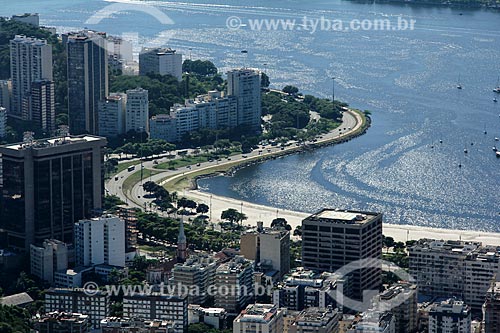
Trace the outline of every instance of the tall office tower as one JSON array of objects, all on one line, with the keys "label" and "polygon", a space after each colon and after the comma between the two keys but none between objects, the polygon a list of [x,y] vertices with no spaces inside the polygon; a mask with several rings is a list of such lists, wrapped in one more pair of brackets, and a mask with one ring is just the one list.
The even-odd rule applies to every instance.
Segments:
[{"label": "tall office tower", "polygon": [[126,92],[127,96],[126,113],[126,124],[125,128],[126,132],[133,130],[133,131],[138,132],[144,132],[149,133],[149,103],[148,90],[140,88],[128,90]]},{"label": "tall office tower", "polygon": [[5,108],[4,107],[0,107],[0,138],[2,138],[6,136],[7,114],[7,112]]},{"label": "tall office tower", "polygon": [[106,40],[99,34],[92,32],[86,32],[78,34],[66,36],[67,45],[68,104],[70,133],[75,134],[89,133],[94,134],[98,134],[98,101],[105,99],[108,95],[108,59],[105,47]]},{"label": "tall office tower", "polygon": [[174,77],[179,81],[182,81],[182,64],[183,66],[182,54],[178,53],[174,50],[167,48],[144,48],[139,55],[139,75],[145,75],[149,74],[170,75]]},{"label": "tall office tower", "polygon": [[282,277],[290,271],[290,232],[282,228],[257,228],[257,230],[249,231],[241,235],[240,242],[240,252],[246,259],[255,260],[267,271],[272,270],[277,272],[280,278]]},{"label": "tall office tower", "polygon": [[29,95],[29,100],[28,111],[31,115],[31,119],[42,129],[49,135],[55,131],[56,120],[55,119],[55,86],[53,81],[43,80],[37,80],[32,83],[31,87],[31,91]]},{"label": "tall office tower", "polygon": [[107,141],[101,137],[85,136],[78,137],[70,136],[36,141],[27,140],[23,143],[0,146],[2,177],[0,184],[2,196],[0,198],[0,228],[8,233],[8,246],[29,251],[31,244],[41,245],[45,239],[56,239],[72,244],[74,223],[81,219],[90,217],[102,207],[103,185],[103,149]]},{"label": "tall office tower", "polygon": [[136,294],[124,295],[123,300],[123,316],[130,318],[140,318],[148,320],[156,319],[170,321],[174,322],[175,328],[172,332],[176,333],[186,333],[188,324],[188,303],[186,297],[167,295],[165,293],[159,294],[152,293],[148,294],[144,294],[134,293]]},{"label": "tall office tower", "polygon": [[[350,263],[360,260],[382,259],[382,214],[365,212],[324,209],[319,212],[303,220],[302,224],[303,236],[302,261],[304,268],[320,272],[322,271],[333,272]],[[367,267],[355,271],[351,273],[352,292],[355,299],[362,300],[364,291],[379,290],[381,283],[381,268],[375,267]]]},{"label": "tall office tower", "polygon": [[471,333],[471,308],[463,302],[451,299],[434,304],[429,312],[429,333]]},{"label": "tall office tower", "polygon": [[492,246],[484,246],[478,242],[456,241],[447,241],[422,239],[409,248],[409,272],[419,287],[419,294],[434,297],[459,297],[476,312],[481,311],[485,298],[486,293],[490,287],[492,281],[500,270],[500,247]]},{"label": "tall office tower", "polygon": [[10,113],[11,107],[11,101],[12,81],[10,80],[0,80],[0,107],[2,107],[6,109],[7,113]]},{"label": "tall office tower", "polygon": [[[230,261],[222,264],[216,269],[215,282],[216,290],[221,291],[215,294],[215,306],[217,307],[226,309],[230,313],[237,313],[249,304],[254,290],[253,271],[253,261],[247,260],[241,256],[237,256]],[[222,292],[228,289],[228,293]]]},{"label": "tall office tower", "polygon": [[52,47],[46,41],[21,35],[16,35],[14,39],[10,41],[10,59],[12,84],[11,115],[26,120],[32,120],[29,108],[23,108],[23,101],[25,102],[31,89],[32,82],[39,80],[53,80]]},{"label": "tall office tower", "polygon": [[127,95],[119,93],[113,93],[103,100],[99,101],[98,106],[98,124],[99,122],[98,131],[100,136],[109,137],[116,137],[124,133],[125,133],[125,116],[127,99]]},{"label": "tall office tower", "polygon": [[99,328],[101,320],[109,316],[111,304],[110,295],[105,292],[97,290],[96,292],[90,295],[83,289],[74,288],[76,289],[51,288],[45,292],[44,308],[46,313],[54,312],[55,311],[69,313],[80,313],[89,316],[91,326],[95,329]]},{"label": "tall office tower", "polygon": [[42,246],[31,245],[30,252],[30,259],[31,273],[41,279],[50,283],[53,283],[54,279],[54,272],[65,270],[68,268],[68,248],[67,244],[57,240],[45,240]]},{"label": "tall office tower", "polygon": [[283,333],[284,324],[283,321],[283,314],[284,310],[272,304],[252,304],[247,306],[245,310],[243,310],[233,322],[233,333],[263,332],[270,333]]},{"label": "tall office tower", "polygon": [[486,296],[486,300],[483,306],[484,320],[484,333],[500,333],[500,282],[492,282],[490,288],[487,292]]},{"label": "tall office tower", "polygon": [[90,266],[104,264],[114,266],[125,267],[125,225],[124,221],[117,217],[112,215],[104,215],[101,217],[78,221],[75,225],[75,254],[77,266]]},{"label": "tall office tower", "polygon": [[237,69],[228,72],[228,96],[233,96],[237,98],[238,118],[238,125],[245,125],[251,130],[257,132],[261,131],[262,114],[261,91],[261,74],[258,70],[252,69]]}]

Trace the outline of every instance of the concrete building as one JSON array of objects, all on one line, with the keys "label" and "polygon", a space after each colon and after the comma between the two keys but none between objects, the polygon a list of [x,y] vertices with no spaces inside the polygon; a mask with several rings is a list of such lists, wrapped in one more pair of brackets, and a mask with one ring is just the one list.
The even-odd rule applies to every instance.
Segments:
[{"label": "concrete building", "polygon": [[177,263],[172,270],[173,283],[176,285],[182,285],[188,287],[188,288],[196,286],[201,292],[197,295],[189,295],[188,300],[189,304],[204,304],[208,299],[207,291],[210,286],[213,285],[217,266],[217,260],[213,257],[209,255],[198,254],[198,255],[189,256],[184,263]]},{"label": "concrete building", "polygon": [[241,256],[237,256],[228,262],[222,264],[217,268],[215,278],[215,286],[218,291],[224,290],[224,294],[223,292],[216,293],[215,297],[215,306],[217,307],[226,309],[230,313],[237,313],[242,309],[248,305],[252,297],[254,291],[253,274],[253,261],[248,260]]},{"label": "concrete building", "polygon": [[395,333],[395,326],[394,317],[391,312],[380,312],[375,310],[367,312],[355,317],[355,319],[351,322],[346,331],[348,333],[378,332],[379,333]]},{"label": "concrete building", "polygon": [[[382,259],[382,214],[354,211],[347,211],[324,209],[302,221],[302,263],[305,268],[320,272],[334,272],[347,264],[361,260]],[[364,291],[373,290],[379,290],[381,283],[381,268],[375,267],[368,267],[352,272],[351,277],[352,294],[355,299],[361,300]]]},{"label": "concrete building", "polygon": [[490,287],[490,283],[500,269],[500,247],[484,246],[479,242],[447,241],[429,240],[425,239],[419,241],[409,248],[409,273],[414,277],[419,288],[419,294],[434,297],[459,297],[476,312],[480,312],[484,302],[486,293]]},{"label": "concrete building", "polygon": [[103,147],[107,144],[105,139],[92,136],[69,136],[35,141],[27,137],[24,143],[11,144],[0,147],[2,176],[0,184],[2,196],[0,198],[0,228],[8,233],[8,246],[29,251],[31,244],[41,245],[45,239],[57,239],[67,243],[73,243],[73,229],[75,221],[90,217],[102,208],[103,184]]},{"label": "concrete building", "polygon": [[100,327],[101,320],[109,316],[110,306],[110,296],[104,292],[98,291],[93,295],[87,295],[83,289],[48,289],[45,294],[44,308],[46,313],[55,312],[55,311],[59,312],[80,313],[89,316],[91,327],[96,329]]},{"label": "concrete building", "polygon": [[449,300],[434,304],[429,313],[429,333],[471,333],[471,314],[470,307],[463,302],[451,299]]},{"label": "concrete building", "polygon": [[150,134],[150,139],[161,139],[170,142],[177,142],[178,140],[177,132],[175,124],[175,119],[169,115],[163,114],[152,116],[149,122]]},{"label": "concrete building", "polygon": [[187,333],[188,313],[188,303],[186,297],[163,295],[158,295],[154,294],[148,295],[134,294],[136,295],[124,295],[123,300],[123,316],[130,318],[140,318],[148,320],[152,320],[155,319],[165,321],[170,321],[174,323],[174,333]]},{"label": "concrete building", "polygon": [[195,304],[188,304],[188,325],[199,323],[203,323],[209,326],[220,330],[224,329],[227,317],[227,313],[225,309],[221,308],[204,308],[199,305]]},{"label": "concrete building", "polygon": [[277,284],[273,288],[272,297],[273,303],[281,307],[294,311],[300,311],[306,308],[313,307],[325,308],[329,306],[337,306],[336,302],[332,296],[337,290],[341,290],[345,296],[350,296],[350,289],[348,279],[342,278],[332,273],[325,273],[319,274],[312,271],[299,268],[283,278],[283,281]]},{"label": "concrete building", "polygon": [[68,266],[68,246],[63,242],[56,240],[45,240],[41,247],[31,245],[30,252],[30,259],[31,273],[41,279],[50,283],[54,283],[54,273],[58,271],[67,270]]},{"label": "concrete building", "polygon": [[240,236],[240,252],[245,258],[256,261],[264,271],[271,270],[277,271],[280,278],[289,273],[290,269],[290,232],[282,228],[267,228],[259,227],[253,230],[250,230]]},{"label": "concrete building", "polygon": [[28,306],[34,302],[34,301],[25,291],[21,293],[5,296],[0,298],[0,305],[5,306],[12,306],[24,308],[28,307]]},{"label": "concrete building", "polygon": [[154,320],[146,320],[138,318],[132,318],[111,317],[101,320],[101,332],[104,333],[174,333],[174,323],[170,321]]},{"label": "concrete building", "polygon": [[81,288],[83,285],[84,277],[90,274],[94,273],[94,267],[88,267],[80,266],[73,268],[69,268],[65,270],[55,271],[54,274],[54,278],[53,285],[57,288]]},{"label": "concrete building", "polygon": [[393,285],[388,289],[379,295],[379,306],[385,311],[390,311],[393,315],[395,333],[413,333],[417,331],[418,325],[418,305],[417,301],[418,299],[417,286],[414,284],[406,282],[400,282]]},{"label": "concrete building", "polygon": [[342,313],[332,307],[324,308],[319,308],[311,307],[299,313],[288,328],[289,333],[339,333],[339,322],[342,318]]},{"label": "concrete building", "polygon": [[10,41],[10,59],[12,84],[11,113],[12,116],[26,120],[32,120],[31,114],[29,114],[29,108],[23,108],[23,103],[25,103],[31,90],[31,86],[34,81],[41,80],[53,81],[52,46],[48,44],[46,40],[42,40],[21,35],[16,35],[14,39]]},{"label": "concrete building", "polygon": [[117,58],[126,62],[133,62],[133,47],[132,43],[120,37],[112,36],[107,36],[106,39],[108,56]]},{"label": "concrete building", "polygon": [[128,90],[126,92],[127,96],[126,113],[126,125],[125,131],[145,132],[149,134],[149,103],[148,90],[140,88]]},{"label": "concrete building", "polygon": [[483,306],[484,320],[484,333],[500,333],[500,282],[493,282],[487,292],[486,296],[486,300]]},{"label": "concrete building", "polygon": [[106,42],[103,35],[90,31],[73,34],[63,35],[63,41],[67,41],[66,46],[67,53],[69,125],[71,134],[81,134],[85,133],[98,134],[98,102],[104,99],[108,96],[108,58],[105,46]]},{"label": "concrete building", "polygon": [[12,85],[12,81],[10,80],[0,80],[0,107],[6,108],[5,109],[8,115],[9,114],[11,113],[11,101]]},{"label": "concrete building", "polygon": [[179,81],[182,81],[182,69],[183,61],[182,54],[178,53],[174,50],[165,48],[144,48],[139,55],[139,75],[145,75],[149,74],[170,75],[174,77]]},{"label": "concrete building", "polygon": [[7,132],[6,133],[7,121],[7,113],[6,108],[2,107],[0,107],[0,138],[2,138],[6,136]]},{"label": "concrete building", "polygon": [[233,96],[237,99],[238,111],[237,110],[238,118],[238,125],[245,125],[251,130],[257,132],[261,131],[262,114],[261,95],[261,73],[255,69],[238,69],[227,72],[228,82],[228,96]]},{"label": "concrete building", "polygon": [[23,106],[30,115],[30,119],[33,121],[48,135],[52,134],[56,130],[55,95],[55,85],[53,81],[45,80],[39,80],[32,82],[31,89]]},{"label": "concrete building", "polygon": [[246,307],[233,322],[233,333],[283,333],[283,310],[272,304],[251,304]]},{"label": "concrete building", "polygon": [[123,206],[119,206],[117,214],[119,218],[125,222],[125,240],[126,252],[130,253],[135,251],[137,247],[138,237],[139,232],[137,228],[137,218],[135,209],[131,208],[125,205]]},{"label": "concrete building", "polygon": [[125,266],[125,222],[116,216],[110,215],[103,215],[102,217],[85,220],[81,220],[75,223],[75,253],[77,266],[93,266],[103,264],[121,267]]},{"label": "concrete building", "polygon": [[116,137],[125,133],[127,94],[113,93],[104,99],[98,102],[98,124],[99,122],[98,130],[100,136],[109,137]]},{"label": "concrete building", "polygon": [[26,13],[18,15],[14,15],[10,18],[14,21],[22,22],[23,23],[30,24],[34,26],[39,27],[39,14],[37,13]]},{"label": "concrete building", "polygon": [[90,333],[90,326],[89,316],[78,313],[70,313],[58,312],[56,311],[47,313],[38,318],[34,322],[34,326],[35,330],[39,333]]}]

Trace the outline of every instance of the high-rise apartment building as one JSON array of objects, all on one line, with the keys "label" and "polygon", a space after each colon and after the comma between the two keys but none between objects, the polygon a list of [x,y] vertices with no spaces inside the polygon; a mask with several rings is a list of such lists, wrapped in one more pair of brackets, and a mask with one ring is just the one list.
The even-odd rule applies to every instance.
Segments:
[{"label": "high-rise apartment building", "polygon": [[7,111],[4,107],[0,107],[0,138],[2,138],[6,136],[7,117]]},{"label": "high-rise apartment building", "polygon": [[0,80],[0,107],[1,107],[5,108],[7,113],[10,114],[11,110],[11,101],[12,85],[12,81],[10,80]]},{"label": "high-rise apartment building", "polygon": [[87,294],[85,290],[76,288],[74,289],[52,288],[45,292],[44,309],[46,313],[56,312],[75,313],[79,313],[89,316],[91,328],[99,329],[101,320],[109,316],[110,310],[110,296],[106,292],[98,291],[91,295]]},{"label": "high-rise apartment building", "polygon": [[149,295],[135,294],[133,295],[125,295],[123,298],[123,316],[130,318],[140,318],[148,320],[151,320],[155,319],[165,321],[172,321],[175,327],[173,333],[186,333],[188,324],[188,303],[186,297],[165,295],[165,294],[160,295],[152,294]]},{"label": "high-rise apartment building", "polygon": [[248,305],[252,297],[254,291],[253,270],[253,261],[248,260],[241,256],[237,256],[228,262],[222,264],[217,268],[215,278],[215,285],[218,290],[227,290],[228,292],[218,293],[214,296],[215,300],[215,307],[224,308],[229,312],[236,313]]},{"label": "high-rise apartment building", "polygon": [[88,31],[85,32],[63,36],[63,40],[67,40],[67,61],[68,83],[68,99],[69,121],[70,133],[75,134],[81,134],[85,133],[98,134],[98,101],[105,99],[108,95],[108,57],[106,49],[106,41],[104,36],[94,32]]},{"label": "high-rise apartment building", "polygon": [[126,113],[126,122],[125,131],[128,132],[128,131],[143,132],[149,133],[149,101],[148,90],[140,88],[128,90],[126,92],[127,96]]},{"label": "high-rise apartment building", "polygon": [[125,120],[127,100],[127,94],[113,93],[98,103],[98,124],[99,122],[98,131],[100,136],[109,137],[116,137],[125,133]]},{"label": "high-rise apartment building", "polygon": [[1,167],[0,228],[8,233],[8,246],[29,251],[31,244],[41,245],[45,239],[57,239],[67,243],[73,243],[73,230],[75,221],[85,218],[89,218],[102,208],[103,184],[103,147],[107,144],[105,139],[92,136],[69,136],[35,141],[28,139],[23,143],[11,144],[0,147],[1,159]]},{"label": "high-rise apartment building", "polygon": [[102,217],[85,220],[81,220],[75,223],[75,254],[77,266],[91,266],[103,264],[121,267],[125,267],[125,222],[116,216],[110,215],[103,215]]},{"label": "high-rise apartment building", "polygon": [[22,35],[16,35],[14,39],[10,41],[10,59],[12,84],[11,115],[26,120],[32,120],[29,108],[23,107],[30,92],[32,83],[38,80],[53,80],[52,47],[47,41],[29,37]]},{"label": "high-rise apartment building", "polygon": [[237,113],[238,125],[245,125],[251,130],[257,132],[261,131],[262,114],[261,95],[261,73],[255,69],[243,69],[238,69],[227,72],[228,82],[228,96],[233,96],[237,98],[238,111]]},{"label": "high-rise apartment building", "polygon": [[419,288],[419,294],[434,297],[459,297],[476,312],[481,310],[487,292],[493,279],[500,269],[500,247],[484,246],[478,242],[454,241],[445,241],[422,239],[409,248],[409,271]]},{"label": "high-rise apartment building", "polygon": [[492,282],[492,283],[486,294],[486,300],[483,306],[484,320],[484,333],[500,333],[500,282]]},{"label": "high-rise apartment building", "polygon": [[41,279],[50,283],[54,283],[54,272],[65,270],[68,268],[68,248],[67,244],[57,240],[45,240],[42,246],[31,245],[30,250],[30,259],[31,273]]},{"label": "high-rise apartment building", "polygon": [[[373,262],[373,259],[381,259],[382,253],[382,214],[365,212],[324,209],[302,221],[302,261],[304,268],[320,272],[334,272],[348,264],[360,260],[367,260]],[[364,290],[379,290],[381,283],[381,269],[375,261],[375,265],[356,270],[350,274],[353,298],[362,300]]]},{"label": "high-rise apartment building", "polygon": [[299,313],[288,328],[288,333],[339,333],[339,322],[342,318],[342,313],[331,307],[324,308],[310,307]]},{"label": "high-rise apartment building", "polygon": [[429,313],[429,333],[471,333],[471,308],[463,302],[451,299],[438,303],[434,304]]},{"label": "high-rise apartment building", "polygon": [[139,55],[139,75],[145,75],[149,74],[170,75],[174,77],[179,81],[182,81],[182,67],[183,63],[182,54],[178,53],[174,50],[166,48],[144,48]]},{"label": "high-rise apartment building", "polygon": [[37,80],[32,83],[31,87],[31,91],[27,97],[27,105],[23,104],[29,111],[32,120],[48,135],[49,135],[55,131],[56,124],[55,99],[55,86],[53,81],[45,80]]},{"label": "high-rise apartment building", "polygon": [[280,278],[282,277],[290,271],[290,232],[282,228],[258,228],[255,230],[248,231],[241,236],[240,241],[240,252],[246,259],[255,260],[266,270],[272,270],[277,271]]},{"label": "high-rise apartment building", "polygon": [[244,309],[233,322],[233,333],[283,333],[283,310],[272,304],[251,304]]},{"label": "high-rise apartment building", "polygon": [[400,282],[393,285],[378,296],[380,302],[380,306],[384,310],[392,312],[394,320],[395,333],[413,333],[417,331],[418,325],[417,285],[407,282]]}]

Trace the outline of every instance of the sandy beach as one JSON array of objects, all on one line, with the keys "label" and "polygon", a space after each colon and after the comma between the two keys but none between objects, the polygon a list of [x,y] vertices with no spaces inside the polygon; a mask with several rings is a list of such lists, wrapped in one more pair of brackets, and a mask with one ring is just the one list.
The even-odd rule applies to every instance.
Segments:
[{"label": "sandy beach", "polygon": [[[248,225],[255,226],[257,221],[263,221],[265,226],[269,226],[272,220],[277,217],[285,218],[294,230],[300,224],[304,218],[310,215],[308,213],[277,209],[273,207],[270,207],[237,200],[230,198],[212,195],[198,190],[186,191],[187,196],[199,202],[211,206],[211,214],[213,222],[220,222],[221,211],[231,208],[241,210],[248,218],[243,224]],[[500,246],[500,233],[480,232],[459,230],[443,229],[404,225],[397,225],[385,223],[383,229],[384,235],[392,237],[397,241],[417,240],[424,238],[452,240],[476,241],[488,245]]]}]

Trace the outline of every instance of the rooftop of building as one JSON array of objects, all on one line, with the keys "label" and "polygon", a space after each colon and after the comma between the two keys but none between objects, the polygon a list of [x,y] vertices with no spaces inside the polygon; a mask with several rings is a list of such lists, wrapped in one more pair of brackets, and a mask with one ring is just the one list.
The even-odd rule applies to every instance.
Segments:
[{"label": "rooftop of building", "polygon": [[29,43],[33,43],[42,45],[46,45],[47,43],[48,42],[44,39],[39,39],[34,37],[30,37],[25,35],[15,35],[14,39],[11,41],[18,42]]},{"label": "rooftop of building", "polygon": [[216,271],[219,274],[225,274],[240,273],[250,265],[253,264],[253,261],[245,259],[244,257],[240,256],[236,256],[236,257],[227,262],[224,263],[219,266]]},{"label": "rooftop of building", "polygon": [[152,48],[144,48],[141,50],[141,54],[148,53],[155,53],[158,55],[171,54],[175,54],[177,51],[173,49],[169,48],[159,47],[154,47]]},{"label": "rooftop of building", "polygon": [[470,307],[461,300],[449,299],[438,303],[434,303],[431,307],[430,312],[429,310],[430,315],[435,313],[446,314],[451,314],[467,316],[470,312]]},{"label": "rooftop of building", "polygon": [[50,149],[57,147],[73,145],[85,143],[98,142],[105,144],[106,140],[105,138],[91,135],[87,135],[75,136],[68,135],[68,136],[34,140],[27,139],[26,142],[9,144],[0,147],[0,152],[5,153],[9,151],[21,151],[27,149],[43,150]]},{"label": "rooftop of building", "polygon": [[389,300],[394,298],[402,294],[407,294],[413,292],[417,290],[417,285],[412,283],[406,282],[401,282],[392,286],[380,294],[380,298],[384,300]]},{"label": "rooftop of building", "polygon": [[55,311],[57,312],[51,312],[43,314],[38,320],[38,323],[51,322],[60,322],[58,323],[67,322],[71,322],[75,324],[79,323],[82,324],[89,321],[89,316],[84,314],[78,313],[73,313],[59,312]]},{"label": "rooftop of building", "polygon": [[339,315],[338,309],[328,308],[309,307],[298,314],[293,324],[303,325],[301,324],[307,323],[307,325],[318,326],[325,326],[333,318]]},{"label": "rooftop of building", "polygon": [[335,209],[328,209],[326,208],[306,218],[305,220],[316,220],[327,221],[332,223],[341,224],[353,224],[362,225],[370,222],[382,215],[378,213],[359,211],[355,211]]},{"label": "rooftop of building", "polygon": [[207,267],[212,266],[217,263],[218,259],[212,255],[208,254],[197,253],[199,254],[194,254],[187,258],[184,263],[178,263],[174,265],[174,270],[195,270],[202,269]]},{"label": "rooftop of building", "polygon": [[495,300],[500,301],[500,282],[495,281],[494,283],[493,281],[488,290],[487,295],[487,299],[490,300]]},{"label": "rooftop of building", "polygon": [[500,247],[484,245],[480,242],[442,240],[428,239],[421,239],[409,248],[414,251],[417,250],[424,251],[441,252],[459,255],[466,257],[470,259],[482,261],[497,260],[500,255]]},{"label": "rooftop of building", "polygon": [[154,319],[156,320],[147,320],[140,318],[135,318],[113,317],[108,317],[101,320],[101,327],[112,328],[120,327],[135,328],[155,328],[168,327],[173,326],[173,322],[169,321],[165,321]]},{"label": "rooftop of building", "polygon": [[22,293],[15,294],[7,296],[0,298],[0,303],[1,305],[10,306],[20,306],[34,302],[34,301],[26,292],[22,292]]},{"label": "rooftop of building", "polygon": [[93,291],[92,296],[87,295],[87,290],[86,290],[82,288],[51,288],[46,290],[46,294],[57,295],[73,295],[86,296],[90,298],[93,298],[97,296],[108,296],[107,292],[99,290]]},{"label": "rooftop of building", "polygon": [[240,314],[236,319],[236,321],[247,322],[258,322],[263,323],[270,322],[276,315],[279,311],[279,309],[276,305],[272,304],[260,304],[256,303],[258,304],[253,304],[249,305],[246,309],[242,310]]}]

